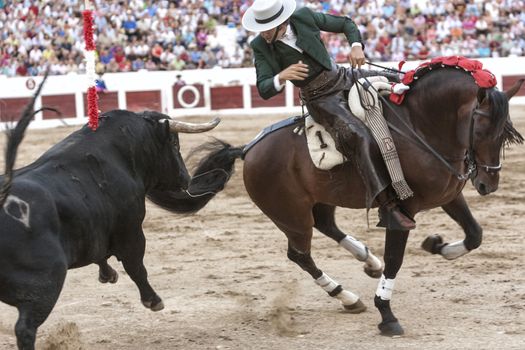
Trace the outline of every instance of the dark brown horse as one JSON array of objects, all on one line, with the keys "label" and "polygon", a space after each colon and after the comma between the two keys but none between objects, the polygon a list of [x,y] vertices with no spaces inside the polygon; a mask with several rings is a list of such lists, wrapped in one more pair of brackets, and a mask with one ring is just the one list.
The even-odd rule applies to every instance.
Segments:
[{"label": "dark brown horse", "polygon": [[[392,132],[406,180],[414,192],[414,196],[402,202],[403,209],[413,217],[421,211],[441,206],[445,212],[464,229],[465,240],[448,244],[438,235],[429,236],[423,243],[423,248],[434,254],[440,254],[447,259],[455,259],[478,247],[482,239],[482,229],[471,213],[462,192],[469,178],[480,195],[486,195],[497,190],[499,181],[500,155],[505,143],[522,143],[523,137],[512,127],[508,110],[508,100],[520,89],[523,79],[506,92],[501,92],[494,88],[479,88],[469,73],[453,68],[441,68],[427,73],[416,80],[401,106],[383,107],[386,118],[393,128]],[[221,148],[204,160],[204,169],[223,168],[244,154],[244,180],[246,189],[254,203],[285,233],[288,239],[288,257],[311,275],[314,279],[330,296],[338,298],[348,311],[356,313],[366,309],[357,295],[344,289],[316,266],[311,256],[312,231],[314,227],[348,250],[359,260],[365,262],[365,272],[374,277],[381,277],[375,297],[375,304],[383,318],[378,327],[383,335],[403,335],[403,329],[391,311],[390,300],[396,276],[401,266],[409,231],[386,231],[384,258],[384,271],[380,261],[360,242],[342,232],[335,223],[334,214],[336,207],[365,208],[364,184],[351,161],[327,171],[317,169],[311,161],[304,136],[300,136],[292,131],[300,121],[269,134],[243,154],[241,148],[222,143]]]}]

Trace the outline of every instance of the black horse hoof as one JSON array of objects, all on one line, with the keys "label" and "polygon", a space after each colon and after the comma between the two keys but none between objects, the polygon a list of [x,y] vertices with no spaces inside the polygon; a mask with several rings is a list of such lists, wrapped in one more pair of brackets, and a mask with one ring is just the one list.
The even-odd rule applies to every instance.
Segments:
[{"label": "black horse hoof", "polygon": [[427,237],[423,242],[421,246],[424,250],[432,254],[438,254],[443,246],[443,240],[441,236],[436,234]]},{"label": "black horse hoof", "polygon": [[164,309],[164,305],[163,301],[159,298],[158,300],[150,301],[142,301],[142,304],[147,308],[152,310],[153,311],[159,311],[163,309]]},{"label": "black horse hoof", "polygon": [[403,329],[397,320],[395,321],[390,321],[386,323],[382,322],[378,325],[378,327],[381,333],[381,335],[386,336],[400,336],[404,334],[404,330]]},{"label": "black horse hoof", "polygon": [[364,267],[364,271],[369,277],[374,278],[380,278],[383,272],[383,270],[382,268],[378,270],[372,270],[369,266],[365,265]]}]

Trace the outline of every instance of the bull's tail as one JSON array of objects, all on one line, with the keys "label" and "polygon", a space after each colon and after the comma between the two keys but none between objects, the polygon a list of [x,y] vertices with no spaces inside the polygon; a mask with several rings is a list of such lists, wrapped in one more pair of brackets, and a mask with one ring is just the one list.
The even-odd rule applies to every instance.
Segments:
[{"label": "bull's tail", "polygon": [[177,213],[193,213],[198,211],[204,207],[216,194],[223,190],[225,186],[234,172],[234,164],[236,159],[242,157],[244,146],[238,147],[233,147],[229,144],[220,140],[215,140],[201,146],[196,150],[192,152],[192,155],[203,150],[208,151],[208,155],[201,159],[194,172],[188,190],[176,192],[172,191],[150,191],[147,196],[152,202],[167,210]]},{"label": "bull's tail", "polygon": [[34,111],[35,101],[40,94],[47,77],[47,73],[38,87],[31,100],[26,106],[23,111],[21,117],[14,128],[6,129],[7,139],[7,146],[5,150],[5,173],[3,182],[0,188],[0,207],[3,206],[8,195],[12,184],[14,167],[17,154],[18,148],[24,137],[27,128],[35,114],[45,109],[59,112],[51,108],[44,108]]}]

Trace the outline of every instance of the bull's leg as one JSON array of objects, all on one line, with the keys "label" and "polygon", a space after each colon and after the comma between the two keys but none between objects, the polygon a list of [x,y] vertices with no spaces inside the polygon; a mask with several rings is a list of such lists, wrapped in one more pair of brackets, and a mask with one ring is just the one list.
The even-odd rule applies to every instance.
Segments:
[{"label": "bull's leg", "polygon": [[160,297],[156,293],[148,282],[146,269],[143,263],[143,259],[145,250],[145,238],[143,233],[141,230],[138,235],[133,235],[133,237],[128,239],[125,246],[125,250],[118,254],[125,270],[138,287],[143,305],[153,311],[158,311],[163,309],[164,305]]},{"label": "bull's leg", "polygon": [[410,231],[402,231],[386,230],[384,261],[385,265],[383,274],[380,279],[374,300],[376,306],[381,314],[382,320],[378,327],[382,335],[388,336],[401,335],[405,332],[391,310],[390,303],[394,286],[395,278],[402,264],[407,240]]},{"label": "bull's leg", "polygon": [[288,258],[300,266],[305,271],[311,275],[317,285],[321,287],[330,296],[340,300],[344,309],[350,313],[360,313],[366,310],[366,306],[362,302],[357,295],[345,289],[339,284],[322,271],[318,269],[313,260],[310,253],[312,233],[312,228],[310,227],[309,231],[304,231],[300,233],[291,231],[290,228],[286,228],[278,225],[281,230],[288,236]]},{"label": "bull's leg", "polygon": [[112,283],[112,284],[117,282],[118,280],[118,273],[107,263],[107,259],[105,259],[97,263],[99,267],[99,281],[102,283],[108,283],[106,282]]},{"label": "bull's leg", "polygon": [[381,275],[383,270],[381,261],[361,242],[353,237],[342,232],[337,226],[335,222],[335,208],[336,207],[324,204],[316,204],[313,209],[313,214],[315,222],[314,227],[316,228],[322,233],[336,241],[341,246],[347,250],[358,260],[364,262],[364,270],[367,275],[374,278],[379,278]]},{"label": "bull's leg", "polygon": [[463,194],[461,194],[451,202],[443,206],[442,205],[443,210],[463,228],[465,235],[465,239],[461,241],[457,241],[452,243],[443,243],[443,240],[441,236],[436,234],[428,237],[425,240],[422,244],[423,249],[433,254],[439,254],[449,260],[455,259],[467,253],[472,250],[477,248],[481,245],[482,237],[482,229],[473,216],[464,198]]},{"label": "bull's leg", "polygon": [[34,350],[37,328],[46,320],[56,303],[63,285],[67,269],[65,265],[55,265],[55,267],[49,271],[43,270],[38,270],[38,274],[35,274],[31,280],[14,286],[19,301],[15,304],[20,314],[15,326],[15,332],[17,339],[17,344],[19,349],[28,350]]}]

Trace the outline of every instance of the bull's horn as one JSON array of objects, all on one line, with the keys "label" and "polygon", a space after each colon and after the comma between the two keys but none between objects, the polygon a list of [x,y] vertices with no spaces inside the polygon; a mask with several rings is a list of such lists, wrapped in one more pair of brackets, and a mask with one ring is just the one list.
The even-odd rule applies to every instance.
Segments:
[{"label": "bull's horn", "polygon": [[216,118],[211,121],[206,123],[200,123],[200,124],[185,122],[174,120],[168,120],[171,132],[190,133],[199,133],[208,131],[216,127],[220,123],[220,118]]}]

